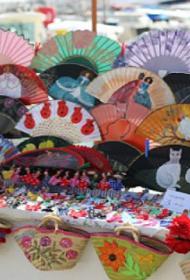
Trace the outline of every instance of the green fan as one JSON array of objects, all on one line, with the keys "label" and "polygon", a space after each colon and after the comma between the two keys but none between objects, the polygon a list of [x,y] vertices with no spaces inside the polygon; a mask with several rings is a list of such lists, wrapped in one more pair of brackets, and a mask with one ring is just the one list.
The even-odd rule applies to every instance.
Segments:
[{"label": "green fan", "polygon": [[112,69],[113,62],[120,53],[121,49],[120,45],[115,41],[104,36],[100,36],[93,32],[85,30],[86,31],[80,31],[68,32],[65,36],[58,35],[47,41],[39,51],[32,61],[32,67],[40,72],[47,70],[49,68],[59,64],[68,63],[74,63],[82,65],[87,67],[98,73],[105,72]]}]

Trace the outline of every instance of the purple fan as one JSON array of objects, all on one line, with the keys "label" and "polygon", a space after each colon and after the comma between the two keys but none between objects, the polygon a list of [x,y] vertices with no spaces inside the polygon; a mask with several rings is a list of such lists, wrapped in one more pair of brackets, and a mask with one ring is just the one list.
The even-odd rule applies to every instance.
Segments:
[{"label": "purple fan", "polygon": [[129,45],[126,52],[125,58],[125,62],[128,66],[132,66],[144,68],[151,71],[158,73],[162,77],[169,73],[190,73],[190,31],[184,30],[169,30],[155,30],[145,33],[137,38],[137,40]]}]

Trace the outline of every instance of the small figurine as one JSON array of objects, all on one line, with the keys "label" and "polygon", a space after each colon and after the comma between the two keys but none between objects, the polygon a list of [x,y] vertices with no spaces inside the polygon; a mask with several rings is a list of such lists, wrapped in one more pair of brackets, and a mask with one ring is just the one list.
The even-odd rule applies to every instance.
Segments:
[{"label": "small figurine", "polygon": [[70,179],[70,187],[72,192],[75,193],[75,191],[77,191],[80,179],[79,181],[80,172],[79,174],[78,170],[74,175],[74,177]]},{"label": "small figurine", "polygon": [[85,171],[83,171],[79,181],[78,188],[81,189],[79,190],[83,192],[86,191],[87,188],[89,187],[90,183],[89,177],[87,175]]},{"label": "small figurine", "polygon": [[61,170],[59,170],[54,174],[56,175],[53,175],[50,179],[48,183],[50,188],[50,192],[56,193],[54,192],[59,192],[61,191],[59,187],[61,180],[61,175],[60,177],[61,173]]},{"label": "small figurine", "polygon": [[61,178],[60,186],[64,188],[65,188],[69,187],[70,183],[69,176],[69,171],[66,171],[64,177]]}]

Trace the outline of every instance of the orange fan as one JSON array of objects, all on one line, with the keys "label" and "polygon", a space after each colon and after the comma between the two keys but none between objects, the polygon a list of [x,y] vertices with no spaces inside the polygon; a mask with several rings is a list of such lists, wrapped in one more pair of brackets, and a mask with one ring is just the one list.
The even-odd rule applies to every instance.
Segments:
[{"label": "orange fan", "polygon": [[157,110],[149,115],[141,124],[137,129],[135,133],[136,137],[142,136],[151,139],[155,142],[159,143],[163,145],[180,144],[190,146],[190,104],[174,104],[176,105],[167,106]]},{"label": "orange fan", "polygon": [[47,89],[42,81],[37,75],[34,71],[24,66],[11,64],[6,64],[8,65],[0,65],[0,95],[6,96],[17,99],[21,99],[22,102],[27,105],[39,103],[47,101],[48,99]]}]

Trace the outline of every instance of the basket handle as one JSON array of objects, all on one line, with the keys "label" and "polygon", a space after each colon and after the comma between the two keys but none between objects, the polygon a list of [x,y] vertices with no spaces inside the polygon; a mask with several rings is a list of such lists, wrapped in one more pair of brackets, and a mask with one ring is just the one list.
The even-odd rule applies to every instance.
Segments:
[{"label": "basket handle", "polygon": [[140,233],[138,229],[132,225],[128,223],[124,224],[122,226],[116,227],[114,231],[116,232],[116,235],[120,235],[122,232],[126,232],[131,233],[135,242],[139,242],[140,238]]},{"label": "basket handle", "polygon": [[0,228],[9,229],[12,227],[12,224],[7,221],[3,219],[0,219]]},{"label": "basket handle", "polygon": [[53,223],[55,228],[55,231],[58,231],[59,229],[59,227],[63,226],[63,222],[61,218],[58,216],[54,214],[49,214],[47,215],[43,218],[41,222],[38,226],[39,227],[41,227],[50,224],[48,223]]}]

